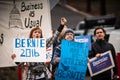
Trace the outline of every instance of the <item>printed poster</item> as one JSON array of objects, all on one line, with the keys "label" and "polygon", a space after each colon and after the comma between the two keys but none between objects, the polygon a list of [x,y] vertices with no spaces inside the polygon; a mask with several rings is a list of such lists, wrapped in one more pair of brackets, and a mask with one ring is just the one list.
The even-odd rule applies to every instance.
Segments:
[{"label": "printed poster", "polygon": [[86,44],[86,45],[90,51],[91,49],[91,36],[89,35],[85,36],[75,36],[75,40],[74,38],[75,42],[78,42]]},{"label": "printed poster", "polygon": [[103,53],[100,58],[93,57],[95,58],[90,59],[90,62],[88,64],[88,68],[91,76],[94,76],[101,73],[114,67],[115,66],[113,60],[111,53],[111,51],[106,51],[108,52]]},{"label": "printed poster", "polygon": [[85,75],[86,75],[87,64],[88,60],[87,62],[88,54],[88,48],[83,44],[85,43],[74,42],[72,41],[62,40],[61,50],[61,54],[60,61],[56,75],[56,80],[84,80]]}]

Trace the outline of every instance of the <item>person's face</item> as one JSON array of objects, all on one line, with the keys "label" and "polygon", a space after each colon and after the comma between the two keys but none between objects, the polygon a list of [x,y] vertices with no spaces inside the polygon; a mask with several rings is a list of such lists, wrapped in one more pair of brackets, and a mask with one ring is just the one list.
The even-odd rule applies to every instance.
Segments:
[{"label": "person's face", "polygon": [[65,39],[68,40],[73,40],[74,38],[74,34],[70,32],[66,33]]},{"label": "person's face", "polygon": [[34,31],[33,30],[32,37],[33,38],[41,38],[42,35],[40,30],[38,29]]},{"label": "person's face", "polygon": [[95,35],[97,39],[101,39],[104,40],[105,34],[102,29],[98,29],[97,31],[96,29],[96,35]]}]

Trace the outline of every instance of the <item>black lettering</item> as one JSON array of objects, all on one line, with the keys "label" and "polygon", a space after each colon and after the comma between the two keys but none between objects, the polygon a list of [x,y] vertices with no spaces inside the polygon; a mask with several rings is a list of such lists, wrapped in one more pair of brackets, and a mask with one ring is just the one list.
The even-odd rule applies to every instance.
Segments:
[{"label": "black lettering", "polygon": [[25,18],[25,27],[28,28],[29,26],[30,17],[29,19]]},{"label": "black lettering", "polygon": [[21,12],[24,12],[25,10],[25,4],[26,3],[22,2],[21,7]]},{"label": "black lettering", "polygon": [[3,44],[4,40],[3,33],[1,35],[0,44]]},{"label": "black lettering", "polygon": [[26,28],[39,27],[41,27],[42,19],[42,15],[41,15],[39,20],[31,20],[31,18],[25,18],[25,23],[24,24]]},{"label": "black lettering", "polygon": [[25,4],[25,2],[22,2],[21,5],[21,12],[32,10],[41,9],[43,9],[43,3],[33,3]]},{"label": "black lettering", "polygon": [[40,17],[40,25],[41,27],[42,19],[42,14]]}]

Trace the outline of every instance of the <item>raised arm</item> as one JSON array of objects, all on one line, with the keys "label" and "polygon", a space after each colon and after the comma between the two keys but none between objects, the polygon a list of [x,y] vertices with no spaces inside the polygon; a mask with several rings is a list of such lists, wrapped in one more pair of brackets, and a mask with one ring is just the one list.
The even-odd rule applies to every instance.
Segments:
[{"label": "raised arm", "polygon": [[56,39],[56,37],[57,39],[64,27],[66,22],[67,22],[66,18],[62,17],[60,21],[61,21],[60,24],[60,25],[51,38],[47,40],[46,45],[47,49],[48,48],[53,44]]}]

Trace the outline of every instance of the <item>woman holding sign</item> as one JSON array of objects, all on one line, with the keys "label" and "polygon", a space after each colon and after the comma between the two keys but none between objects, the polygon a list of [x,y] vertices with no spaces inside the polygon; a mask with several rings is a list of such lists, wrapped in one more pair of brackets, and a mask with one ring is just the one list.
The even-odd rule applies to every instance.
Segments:
[{"label": "woman holding sign", "polygon": [[[55,78],[55,76],[56,74],[55,74],[57,70],[60,59],[60,56],[61,56],[61,44],[58,45],[57,46],[55,46],[54,51],[53,53],[54,54],[51,63],[52,63],[52,65],[54,66],[55,69],[55,71],[54,71],[55,73],[53,74],[53,78]],[[70,41],[73,41],[74,40],[74,33],[73,30],[68,28],[64,32],[64,34],[63,34],[63,39],[65,39],[65,40],[70,40]],[[55,74],[55,75],[54,75]],[[54,80],[54,79],[53,80]]]},{"label": "woman holding sign", "polygon": [[[48,70],[45,63],[30,62],[27,62],[26,65],[28,66],[24,67],[27,72],[26,73],[27,77],[26,75],[26,80],[48,80],[48,73],[45,71],[49,71]],[[51,45],[52,44],[53,44],[56,38],[57,38],[64,27],[64,26],[67,21],[65,18],[61,18],[61,24],[60,25],[53,36],[49,39],[46,41],[46,46],[48,49]],[[34,28],[30,31],[29,39],[30,38],[43,38],[42,34],[42,30],[38,27]],[[14,54],[11,56],[12,58],[13,59],[17,56]],[[24,64],[18,63],[18,65],[22,65]]]},{"label": "woman holding sign", "polygon": [[[89,57],[93,58],[91,57],[95,57],[99,58],[101,55],[103,53],[110,50],[112,54],[113,60],[115,64],[115,67],[113,69],[114,76],[116,76],[118,71],[117,69],[116,56],[115,50],[112,44],[107,42],[105,39],[106,32],[103,28],[99,27],[95,29],[94,34],[96,38],[96,43],[95,41],[92,45],[92,49],[91,52],[89,56]],[[92,77],[92,80],[112,80],[111,75],[111,69],[108,70],[103,72]]]}]

